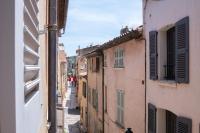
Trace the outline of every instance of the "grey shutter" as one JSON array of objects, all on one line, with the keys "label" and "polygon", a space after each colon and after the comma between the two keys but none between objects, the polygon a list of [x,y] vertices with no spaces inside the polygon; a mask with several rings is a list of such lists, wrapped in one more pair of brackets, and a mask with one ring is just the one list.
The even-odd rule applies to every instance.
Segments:
[{"label": "grey shutter", "polygon": [[150,79],[155,80],[158,78],[157,73],[157,31],[152,31],[150,32],[149,33],[149,43],[150,59]]},{"label": "grey shutter", "polygon": [[177,117],[176,122],[176,133],[192,133],[192,120],[184,117]]},{"label": "grey shutter", "polygon": [[148,106],[148,133],[156,133],[156,111],[157,111],[155,106],[149,103]]},{"label": "grey shutter", "polygon": [[176,80],[179,83],[189,83],[189,17],[185,17],[176,23],[175,28],[176,47]]}]

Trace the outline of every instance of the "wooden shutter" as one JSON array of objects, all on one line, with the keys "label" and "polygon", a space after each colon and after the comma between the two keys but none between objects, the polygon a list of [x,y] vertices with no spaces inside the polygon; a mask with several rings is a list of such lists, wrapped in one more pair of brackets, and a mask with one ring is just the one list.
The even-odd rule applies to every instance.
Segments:
[{"label": "wooden shutter", "polygon": [[149,103],[148,106],[148,133],[156,133],[156,111],[157,111],[155,106]]},{"label": "wooden shutter", "polygon": [[150,60],[150,79],[155,80],[158,78],[157,73],[157,31],[152,31],[150,32],[149,33],[149,44]]},{"label": "wooden shutter", "polygon": [[98,72],[100,68],[100,61],[99,57],[96,57],[96,72]]},{"label": "wooden shutter", "polygon": [[177,117],[176,122],[176,133],[192,133],[192,120],[184,117]]},{"label": "wooden shutter", "polygon": [[176,23],[175,27],[175,31],[176,47],[176,75],[175,77],[177,82],[180,83],[188,83],[189,81],[189,17],[185,17]]},{"label": "wooden shutter", "polygon": [[96,58],[92,57],[92,72],[96,72],[96,66],[97,68],[96,63]]}]

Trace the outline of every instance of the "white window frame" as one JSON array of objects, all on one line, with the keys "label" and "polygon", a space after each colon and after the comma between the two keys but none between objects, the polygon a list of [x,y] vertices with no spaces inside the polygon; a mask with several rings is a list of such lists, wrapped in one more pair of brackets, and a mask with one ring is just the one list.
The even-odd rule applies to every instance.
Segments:
[{"label": "white window frame", "polygon": [[124,66],[124,49],[122,48],[116,48],[114,54],[114,67],[119,68],[123,68]]}]

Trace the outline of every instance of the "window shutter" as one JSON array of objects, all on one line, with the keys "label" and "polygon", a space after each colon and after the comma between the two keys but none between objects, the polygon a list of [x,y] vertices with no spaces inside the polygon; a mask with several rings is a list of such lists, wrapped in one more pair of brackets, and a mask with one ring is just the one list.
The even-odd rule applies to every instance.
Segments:
[{"label": "window shutter", "polygon": [[100,68],[100,61],[99,57],[96,57],[96,72],[98,72]]},{"label": "window shutter", "polygon": [[156,133],[156,111],[157,111],[155,106],[149,103],[148,106],[148,133]]},{"label": "window shutter", "polygon": [[98,91],[96,89],[96,111],[98,111]]},{"label": "window shutter", "polygon": [[37,4],[38,0],[24,0],[24,24],[24,29],[23,33],[24,39],[24,84],[25,82],[24,88],[25,98],[25,102],[29,101],[35,93],[36,92],[39,90],[40,79],[40,75],[39,73],[40,69],[39,58],[40,57],[39,50],[40,45],[39,42],[39,35],[38,31],[39,23],[37,15],[38,17],[39,10]]},{"label": "window shutter", "polygon": [[176,133],[192,133],[192,120],[184,117],[177,117],[176,122]]},{"label": "window shutter", "polygon": [[175,35],[176,41],[176,77],[175,75],[177,83],[189,83],[189,17],[185,17],[176,23],[175,27],[175,31],[176,37]]},{"label": "window shutter", "polygon": [[157,31],[152,31],[150,32],[149,33],[149,44],[150,48],[149,46],[150,56],[150,79],[155,80],[158,78],[157,73]]}]

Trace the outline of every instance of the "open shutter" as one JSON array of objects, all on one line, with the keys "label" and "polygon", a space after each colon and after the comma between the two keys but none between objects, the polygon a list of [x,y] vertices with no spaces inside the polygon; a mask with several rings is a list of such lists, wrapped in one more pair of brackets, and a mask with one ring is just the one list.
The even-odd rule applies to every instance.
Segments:
[{"label": "open shutter", "polygon": [[38,0],[24,0],[24,14],[23,12],[24,18],[24,29],[23,33],[24,47],[24,84],[25,82],[24,88],[25,98],[25,102],[29,101],[32,96],[38,91],[39,87],[40,80],[39,71],[40,71],[39,58],[40,57],[39,50],[40,45],[39,42],[39,35],[38,30],[39,24],[38,17],[37,17],[39,12],[38,5],[37,7]]},{"label": "open shutter", "polygon": [[150,79],[155,80],[158,78],[157,73],[157,31],[152,31],[150,32],[149,33],[149,43],[150,59]]},{"label": "open shutter", "polygon": [[176,81],[179,83],[189,83],[189,17],[185,17],[176,23],[175,27],[176,49]]},{"label": "open shutter", "polygon": [[153,105],[149,103],[148,106],[148,133],[156,133],[156,107]]},{"label": "open shutter", "polygon": [[176,122],[176,133],[192,133],[192,120],[184,117],[177,117]]}]

